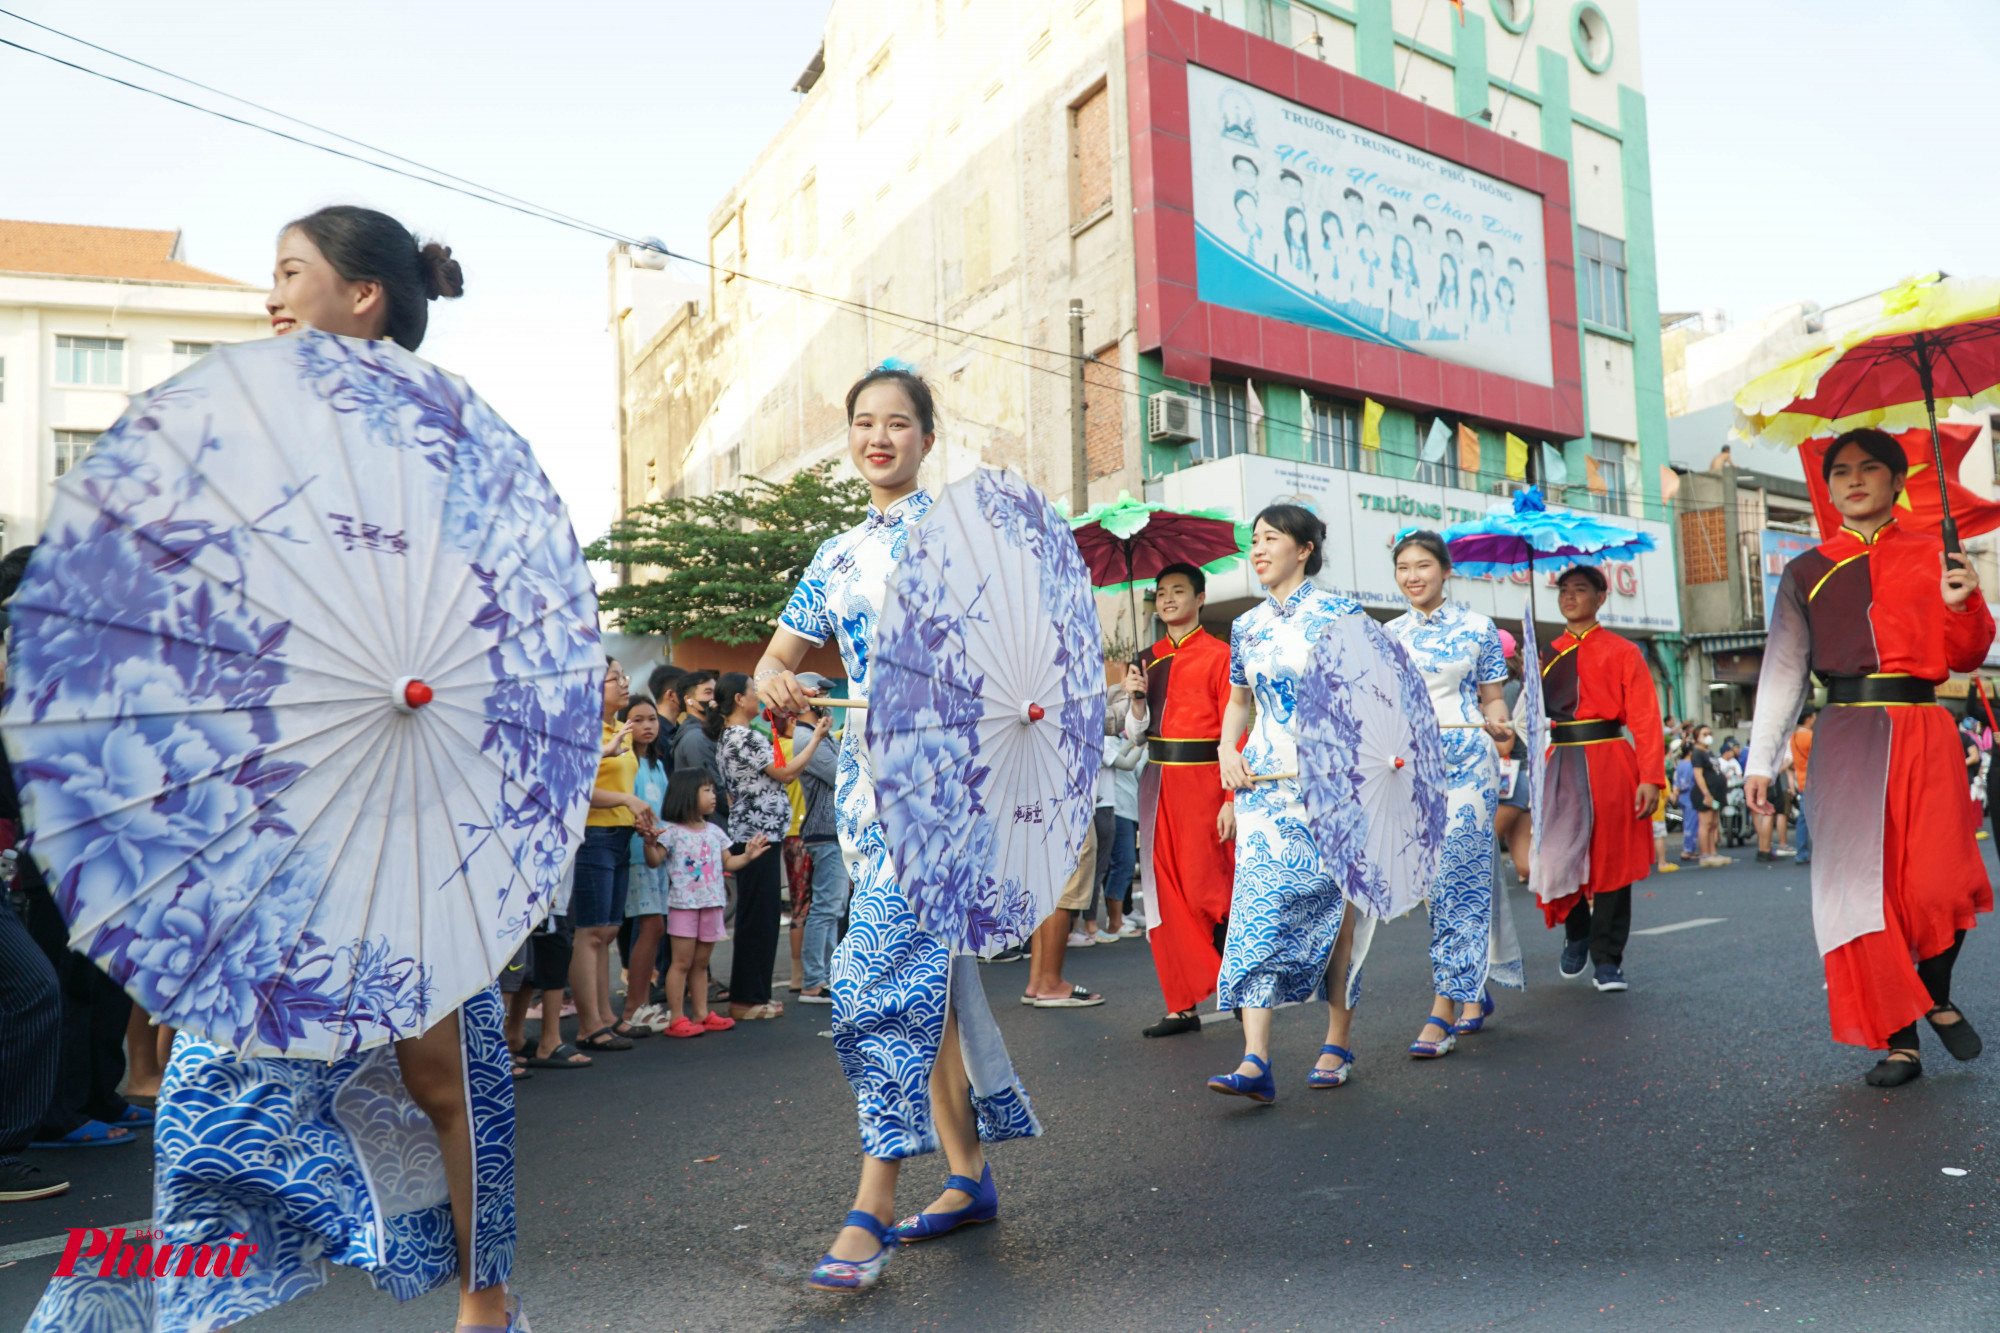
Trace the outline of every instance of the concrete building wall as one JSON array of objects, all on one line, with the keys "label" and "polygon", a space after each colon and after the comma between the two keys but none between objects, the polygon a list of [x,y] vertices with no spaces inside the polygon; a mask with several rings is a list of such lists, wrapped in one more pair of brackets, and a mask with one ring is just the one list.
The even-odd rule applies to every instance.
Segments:
[{"label": "concrete building wall", "polygon": [[[940,421],[929,481],[953,480],[977,464],[1014,467],[1056,497],[1072,491],[1066,308],[1071,297],[1085,303],[1087,350],[1101,357],[1087,392],[1091,501],[1130,491],[1189,462],[1189,451],[1144,444],[1144,394],[1168,386],[1158,354],[1138,346],[1127,45],[1148,0],[1032,0],[1003,6],[932,0],[834,0],[825,29],[823,68],[794,115],[711,214],[708,242],[713,273],[637,274],[631,256],[613,253],[613,316],[619,318],[624,491],[629,503],[729,486],[745,471],[775,478],[844,452],[844,389],[887,356],[915,362],[937,390]],[[1666,453],[1644,110],[1634,0],[1565,5],[1525,0],[1468,0],[1463,23],[1449,5],[1418,0],[1223,0],[1199,6],[1225,22],[1566,160],[1577,219],[1626,243],[1629,329],[1592,329],[1584,359],[1586,436],[1560,441],[1580,504],[1590,434],[1631,446],[1632,515],[1662,519],[1656,472]],[[1265,413],[1254,449],[1285,457],[1305,457],[1312,402],[1329,392],[1285,372],[1254,380]],[[1384,472],[1404,476],[1415,466],[1416,415],[1393,408],[1384,424]],[[1477,422],[1483,457],[1474,489],[1505,492],[1503,422]],[[698,288],[665,319],[619,290],[699,277]],[[1110,168],[1109,203],[1086,207],[1078,180],[1102,156]],[[1077,144],[1080,125],[1102,122],[1109,142]],[[1602,38],[1592,47],[1572,35],[1581,14]]]},{"label": "concrete building wall", "polygon": [[[1131,365],[1132,295],[1119,10],[1115,0],[1000,6],[840,0],[827,19],[824,70],[795,115],[711,216],[710,258],[719,270],[706,274],[707,292],[626,353],[624,466],[627,497],[706,493],[746,471],[773,478],[845,452],[845,389],[868,368],[892,356],[916,364],[936,389],[940,422],[933,481],[957,477],[979,463],[1016,468],[1055,494],[1070,492],[1067,303],[1084,301],[1088,348]],[[1138,400],[1108,375],[1092,399],[1116,418],[1114,442],[1098,419],[1094,493],[1110,496],[1136,479],[1122,442],[1136,433]],[[1079,175],[1109,182],[1109,193],[1083,200]],[[1079,128],[1088,152],[1075,157]]]},{"label": "concrete building wall", "polygon": [[[231,343],[270,335],[261,289],[237,287],[0,273],[0,550],[36,541],[53,498],[58,432],[99,432],[113,425],[126,408],[129,395],[170,377],[187,363],[174,355],[174,343]],[[98,385],[57,383],[57,339],[63,335],[122,340],[121,373],[113,383]]]}]

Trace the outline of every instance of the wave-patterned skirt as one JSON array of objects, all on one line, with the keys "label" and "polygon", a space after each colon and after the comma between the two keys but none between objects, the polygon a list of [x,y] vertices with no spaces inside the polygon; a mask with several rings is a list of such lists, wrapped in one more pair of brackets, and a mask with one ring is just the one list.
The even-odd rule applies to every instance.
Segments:
[{"label": "wave-patterned skirt", "polygon": [[[164,1080],[155,1125],[155,1247],[256,1245],[237,1276],[53,1277],[26,1333],[211,1333],[306,1294],[326,1283],[328,1262],[359,1268],[400,1301],[423,1295],[457,1279],[456,1245],[441,1152],[434,1129],[404,1088],[393,1047],[383,1046],[335,1062],[241,1057],[185,1034],[177,1038]],[[474,1143],[474,1288],[503,1284],[511,1274],[514,1246],[514,1098],[497,987],[471,996],[459,1011],[466,1094]]]},{"label": "wave-patterned skirt", "polygon": [[980,1138],[988,1143],[1039,1135],[1041,1130],[986,1001],[976,964],[969,954],[954,959],[938,939],[920,928],[897,879],[878,823],[865,829],[858,851],[845,852],[852,885],[849,931],[836,950],[832,978],[834,1044],[843,1072],[854,1090],[864,1153],[877,1158],[898,1159],[936,1151],[940,1146],[931,1105],[930,1079],[941,1045],[947,1009],[956,1014],[959,1045],[969,1075]]}]

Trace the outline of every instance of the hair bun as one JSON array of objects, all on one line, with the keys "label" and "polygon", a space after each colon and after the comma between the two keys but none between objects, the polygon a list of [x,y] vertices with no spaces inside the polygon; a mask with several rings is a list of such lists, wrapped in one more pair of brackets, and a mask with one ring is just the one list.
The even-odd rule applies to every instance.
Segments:
[{"label": "hair bun", "polygon": [[419,250],[419,266],[427,300],[461,297],[464,289],[463,273],[460,264],[453,259],[451,249],[436,242],[422,244]]}]

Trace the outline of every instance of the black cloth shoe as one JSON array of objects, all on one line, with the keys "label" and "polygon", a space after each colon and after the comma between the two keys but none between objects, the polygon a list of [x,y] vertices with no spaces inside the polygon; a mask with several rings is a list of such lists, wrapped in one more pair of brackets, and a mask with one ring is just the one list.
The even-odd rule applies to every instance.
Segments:
[{"label": "black cloth shoe", "polygon": [[35,1166],[15,1158],[15,1160],[0,1162],[0,1202],[15,1202],[30,1201],[60,1195],[69,1189],[70,1181],[57,1177]]},{"label": "black cloth shoe", "polygon": [[1157,1023],[1142,1030],[1142,1037],[1158,1038],[1200,1031],[1202,1027],[1202,1021],[1198,1014],[1179,1015],[1175,1014],[1168,1014]]},{"label": "black cloth shoe", "polygon": [[1564,979],[1574,979],[1583,976],[1589,963],[1589,940],[1566,941],[1559,962],[1559,972]]},{"label": "black cloth shoe", "polygon": [[1885,1057],[1864,1075],[1864,1081],[1870,1086],[1892,1088],[1911,1082],[1923,1074],[1921,1060],[1893,1060]]},{"label": "black cloth shoe", "polygon": [[[1968,1061],[1980,1056],[1984,1044],[1966,1017],[1955,1006],[1948,1005],[1935,1008],[1926,1018],[1949,1054],[1959,1061]],[[1936,1015],[1945,1012],[1958,1012],[1959,1022],[1949,1025],[1939,1024]]]}]

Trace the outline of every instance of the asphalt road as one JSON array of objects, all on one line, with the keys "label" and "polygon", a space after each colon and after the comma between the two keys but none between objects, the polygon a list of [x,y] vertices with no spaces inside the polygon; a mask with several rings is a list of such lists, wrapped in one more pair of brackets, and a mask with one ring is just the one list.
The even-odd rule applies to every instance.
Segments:
[{"label": "asphalt road", "polygon": [[[1069,974],[1111,997],[1097,1009],[1046,1012],[1016,1005],[1025,964],[985,967],[987,990],[1047,1133],[993,1150],[1002,1221],[899,1253],[876,1291],[853,1298],[809,1294],[802,1282],[848,1205],[859,1162],[853,1110],[817,1008],[686,1043],[656,1039],[580,1073],[545,1072],[520,1087],[519,1252],[515,1278],[536,1330],[999,1330],[1692,1329],[1989,1330],[2000,1326],[1995,1131],[2000,1065],[1956,1065],[1932,1041],[1922,1081],[1888,1094],[1859,1081],[1872,1057],[1828,1041],[1803,870],[1739,856],[1734,868],[1655,876],[1638,890],[1635,931],[1718,917],[1718,922],[1633,938],[1626,963],[1633,990],[1611,997],[1556,977],[1558,941],[1514,892],[1531,974],[1527,994],[1501,991],[1496,1019],[1441,1062],[1407,1059],[1429,991],[1421,915],[1378,932],[1356,1027],[1357,1077],[1337,1092],[1308,1092],[1303,1081],[1324,1028],[1316,1006],[1281,1011],[1275,1023],[1280,1100],[1268,1110],[1206,1092],[1202,1081],[1236,1063],[1235,1024],[1158,1042],[1137,1036],[1160,1008],[1145,945],[1131,941],[1073,953]],[[150,1160],[141,1148],[65,1154],[76,1186],[66,1198],[0,1210],[0,1246],[147,1216]],[[340,1271],[327,1290],[239,1327],[252,1332],[450,1329],[448,1294],[400,1307]],[[1956,997],[1998,1039],[2000,948],[1990,925],[1967,942]],[[22,1323],[55,1260],[39,1256],[0,1267],[0,1328]],[[940,1157],[911,1164],[900,1204],[912,1212],[933,1196],[945,1170]]]}]

